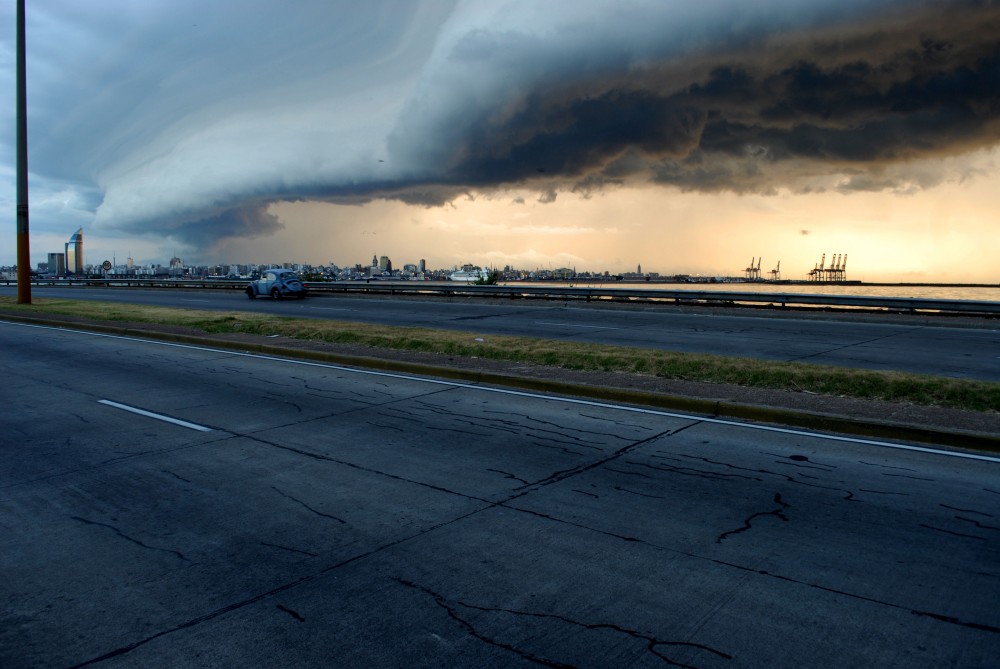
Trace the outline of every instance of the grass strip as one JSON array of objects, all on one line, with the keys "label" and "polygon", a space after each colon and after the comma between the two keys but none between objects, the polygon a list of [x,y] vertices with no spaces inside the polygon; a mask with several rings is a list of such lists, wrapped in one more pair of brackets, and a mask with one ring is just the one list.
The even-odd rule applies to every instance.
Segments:
[{"label": "grass strip", "polygon": [[864,370],[830,366],[759,360],[755,359],[549,340],[398,326],[383,326],[352,322],[288,318],[244,312],[203,311],[117,303],[41,298],[28,305],[18,305],[14,297],[0,297],[0,309],[26,314],[43,312],[101,321],[151,323],[190,328],[209,334],[243,333],[365,346],[381,349],[413,351],[500,360],[578,370],[634,373],[675,379],[804,392],[980,411],[1000,411],[1000,383],[893,372]]}]

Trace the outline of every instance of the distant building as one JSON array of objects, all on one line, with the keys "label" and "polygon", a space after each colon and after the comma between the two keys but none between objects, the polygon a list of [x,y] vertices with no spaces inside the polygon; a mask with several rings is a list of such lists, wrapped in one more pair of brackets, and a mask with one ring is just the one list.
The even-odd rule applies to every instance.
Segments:
[{"label": "distant building", "polygon": [[381,273],[388,272],[392,272],[392,264],[390,259],[386,256],[380,256],[378,263],[378,268]]},{"label": "distant building", "polygon": [[61,276],[66,273],[65,258],[65,254],[55,253],[48,253],[48,257],[47,272],[52,275]]},{"label": "distant building", "polygon": [[422,274],[426,272],[426,263],[425,259],[420,259],[418,265],[418,272]]},{"label": "distant building", "polygon": [[81,226],[72,236],[65,246],[65,274],[80,275],[84,274],[83,230]]}]

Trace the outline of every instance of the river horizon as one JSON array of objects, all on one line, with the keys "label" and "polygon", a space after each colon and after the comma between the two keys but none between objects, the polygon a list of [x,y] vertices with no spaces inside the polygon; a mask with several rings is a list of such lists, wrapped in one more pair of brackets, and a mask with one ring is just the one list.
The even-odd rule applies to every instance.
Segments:
[{"label": "river horizon", "polygon": [[501,281],[497,284],[510,287],[525,286],[546,286],[559,285],[569,287],[634,290],[639,289],[702,292],[745,292],[749,294],[761,294],[830,295],[962,300],[989,302],[1000,302],[1000,284],[904,283],[871,283],[853,282],[837,283],[803,282],[790,283],[780,282],[727,282],[701,283],[654,281],[644,282],[624,281],[557,280],[542,281]]}]

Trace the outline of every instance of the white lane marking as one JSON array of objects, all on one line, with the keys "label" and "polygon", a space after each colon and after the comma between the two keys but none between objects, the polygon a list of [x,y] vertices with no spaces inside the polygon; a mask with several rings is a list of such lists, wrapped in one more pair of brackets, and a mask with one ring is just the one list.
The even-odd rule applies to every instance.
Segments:
[{"label": "white lane marking", "polygon": [[536,325],[547,325],[570,328],[600,329],[605,330],[619,330],[624,328],[617,327],[603,326],[579,325],[551,322],[535,322]]},{"label": "white lane marking", "polygon": [[182,426],[191,429],[204,432],[209,432],[213,430],[207,427],[195,424],[160,414],[158,414],[108,400],[99,400],[99,403],[151,418]]},{"label": "white lane marking", "polygon": [[733,427],[856,444],[991,462],[1000,464],[1000,457],[989,456],[903,444],[850,437],[715,418],[578,399],[553,396],[444,380],[323,363],[199,346],[63,328],[2,321],[6,324],[107,338],[242,357],[320,368],[372,376],[397,379],[465,389],[608,409],[634,413],[690,420]]},{"label": "white lane marking", "polygon": [[354,309],[348,308],[339,308],[319,307],[313,307],[314,310],[318,310],[339,311],[354,311]]}]

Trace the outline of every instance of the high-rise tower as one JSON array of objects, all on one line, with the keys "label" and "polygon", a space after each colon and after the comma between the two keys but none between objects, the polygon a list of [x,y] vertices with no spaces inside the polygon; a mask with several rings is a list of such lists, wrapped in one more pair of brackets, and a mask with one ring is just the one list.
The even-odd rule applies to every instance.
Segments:
[{"label": "high-rise tower", "polygon": [[65,246],[65,261],[66,265],[65,269],[67,274],[76,275],[82,275],[84,271],[83,230],[81,226],[72,236]]}]

